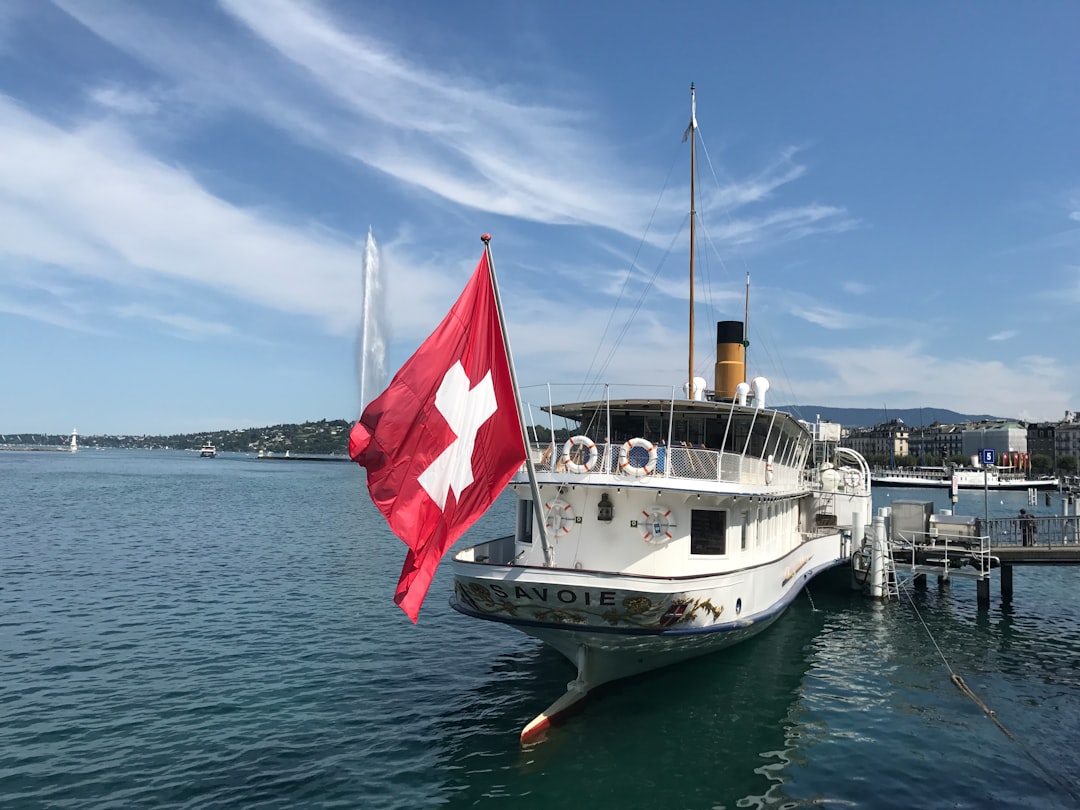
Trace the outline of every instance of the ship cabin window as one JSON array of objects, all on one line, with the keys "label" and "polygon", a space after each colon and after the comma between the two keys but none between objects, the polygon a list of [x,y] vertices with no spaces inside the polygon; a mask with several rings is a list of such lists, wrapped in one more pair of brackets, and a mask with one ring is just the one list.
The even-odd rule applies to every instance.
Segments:
[{"label": "ship cabin window", "polygon": [[710,510],[694,509],[691,513],[691,535],[690,539],[692,555],[726,555],[727,512],[720,510]]},{"label": "ship cabin window", "polygon": [[533,530],[534,526],[533,513],[533,502],[530,500],[518,500],[516,507],[516,529],[515,533],[516,541],[531,544],[533,541]]},{"label": "ship cabin window", "polygon": [[750,522],[750,511],[743,511],[741,514],[742,521],[741,530],[741,549],[745,551],[748,547]]}]

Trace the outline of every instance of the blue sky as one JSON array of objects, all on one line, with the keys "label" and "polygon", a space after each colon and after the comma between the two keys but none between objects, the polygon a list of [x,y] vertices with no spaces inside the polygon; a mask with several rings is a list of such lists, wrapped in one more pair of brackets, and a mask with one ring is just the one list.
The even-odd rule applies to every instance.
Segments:
[{"label": "blue sky", "polygon": [[697,84],[699,134],[698,373],[711,379],[714,320],[742,318],[745,275],[751,273],[750,372],[770,377],[772,402],[891,408],[933,406],[1039,420],[1080,408],[1080,251],[1080,6],[1074,3],[382,3],[243,0],[156,2],[5,0],[0,15],[0,432],[170,433],[359,416],[356,347],[362,312],[365,240],[370,230],[379,249],[389,331],[388,366],[394,371],[446,312],[480,257],[479,234],[489,230],[522,385],[594,378],[615,384],[681,385],[686,371],[687,249],[689,83]]}]

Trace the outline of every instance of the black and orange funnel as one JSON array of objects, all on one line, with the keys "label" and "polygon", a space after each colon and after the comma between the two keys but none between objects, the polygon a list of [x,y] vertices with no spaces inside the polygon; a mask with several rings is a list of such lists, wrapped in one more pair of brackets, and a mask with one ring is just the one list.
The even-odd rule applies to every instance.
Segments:
[{"label": "black and orange funnel", "polygon": [[715,399],[733,399],[736,393],[736,386],[745,380],[745,359],[744,324],[740,321],[719,321],[717,325],[717,340],[715,374]]}]

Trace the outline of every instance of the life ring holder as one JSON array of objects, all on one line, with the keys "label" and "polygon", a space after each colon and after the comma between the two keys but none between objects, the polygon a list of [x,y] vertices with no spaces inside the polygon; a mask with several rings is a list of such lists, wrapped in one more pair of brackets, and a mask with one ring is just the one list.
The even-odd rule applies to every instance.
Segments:
[{"label": "life ring holder", "polygon": [[[657,449],[655,445],[646,439],[638,437],[626,441],[620,449],[619,458],[619,468],[621,473],[634,477],[642,477],[654,473],[657,462]],[[648,460],[644,466],[633,465],[630,460],[630,453],[633,448],[640,448],[648,451]]]},{"label": "life ring holder", "polygon": [[671,510],[663,507],[654,507],[648,511],[643,510],[644,520],[642,527],[644,541],[652,545],[658,545],[673,539],[670,529],[676,525]]},{"label": "life ring holder", "polygon": [[[599,452],[595,443],[586,435],[577,435],[568,439],[563,447],[560,462],[568,471],[578,474],[588,473],[594,467],[599,456]],[[587,449],[588,456],[584,463],[579,463],[572,460],[570,454],[577,446]]]},{"label": "life ring holder", "polygon": [[767,459],[765,467],[765,478],[767,484],[772,484],[774,477],[774,472],[773,455],[770,454]]},{"label": "life ring holder", "polygon": [[570,533],[570,528],[576,521],[575,515],[571,505],[559,497],[543,504],[545,517],[544,526],[558,537]]}]

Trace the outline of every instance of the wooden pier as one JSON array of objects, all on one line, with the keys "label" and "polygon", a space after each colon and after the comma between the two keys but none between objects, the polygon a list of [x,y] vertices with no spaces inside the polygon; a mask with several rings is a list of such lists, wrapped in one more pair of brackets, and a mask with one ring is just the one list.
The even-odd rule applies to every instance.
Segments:
[{"label": "wooden pier", "polygon": [[[1009,602],[1013,596],[1013,570],[1015,566],[1045,566],[1080,565],[1080,518],[1074,515],[1050,516],[1032,516],[1034,530],[1031,534],[1029,544],[1025,545],[1022,536],[1023,531],[1018,518],[999,518],[988,521],[988,534],[991,539],[990,554],[999,560],[1001,598]],[[989,582],[986,586],[986,601],[989,601]]]}]

